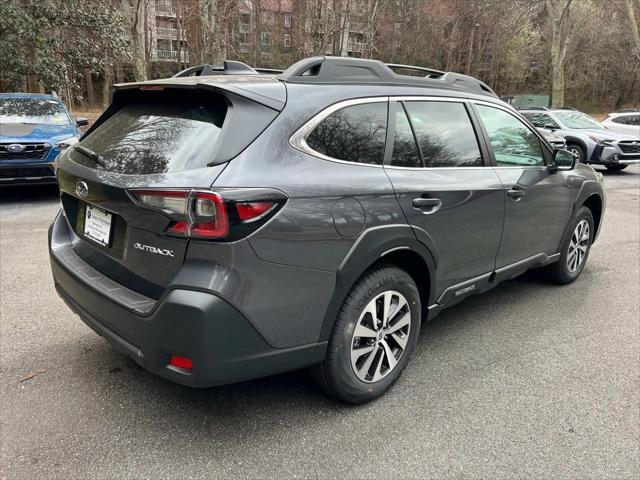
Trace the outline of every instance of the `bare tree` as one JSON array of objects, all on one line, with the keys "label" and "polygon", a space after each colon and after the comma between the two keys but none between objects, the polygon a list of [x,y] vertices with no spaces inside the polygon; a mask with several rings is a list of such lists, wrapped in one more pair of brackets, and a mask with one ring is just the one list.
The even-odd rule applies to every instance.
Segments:
[{"label": "bare tree", "polygon": [[[635,53],[639,61],[640,59],[640,34],[639,34],[636,16],[634,10],[633,0],[625,0],[626,13],[634,44]],[[635,9],[640,11],[640,7],[638,4],[638,0],[635,0],[636,5]]]},{"label": "bare tree", "polygon": [[147,12],[147,0],[133,0],[133,6],[131,30],[131,34],[133,62],[133,67],[134,77],[136,81],[143,81],[147,79],[146,42],[145,27]]},{"label": "bare tree", "polygon": [[564,98],[565,88],[565,74],[564,69],[567,52],[571,39],[571,26],[570,22],[571,8],[573,0],[545,0],[552,35],[551,42],[552,93],[552,106],[563,106],[565,102]]}]

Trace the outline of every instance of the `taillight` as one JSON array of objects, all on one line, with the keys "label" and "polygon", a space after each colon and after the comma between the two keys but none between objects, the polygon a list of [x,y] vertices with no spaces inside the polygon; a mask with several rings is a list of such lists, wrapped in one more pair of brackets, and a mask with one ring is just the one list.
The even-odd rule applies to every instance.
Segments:
[{"label": "taillight", "polygon": [[190,231],[190,236],[200,238],[222,238],[228,235],[229,229],[229,224],[226,206],[222,197],[216,193],[195,192],[193,200],[193,221]]},{"label": "taillight", "polygon": [[187,210],[189,191],[183,190],[135,190],[130,193],[133,193],[138,201],[146,206],[161,210],[171,214],[182,215],[187,215]]},{"label": "taillight", "polygon": [[[268,218],[287,197],[281,192],[264,189],[231,189],[222,194],[217,192],[181,189],[164,190],[144,189],[128,190],[133,200],[145,207],[160,211],[171,220],[164,233],[172,235],[203,239],[218,239],[235,240],[250,233],[262,224],[261,220]],[[273,201],[262,199],[248,201],[241,198],[243,194],[255,197],[257,193],[273,197]]]},{"label": "taillight", "polygon": [[277,205],[273,202],[239,202],[235,204],[238,215],[241,222],[248,222],[257,220],[267,213]]}]

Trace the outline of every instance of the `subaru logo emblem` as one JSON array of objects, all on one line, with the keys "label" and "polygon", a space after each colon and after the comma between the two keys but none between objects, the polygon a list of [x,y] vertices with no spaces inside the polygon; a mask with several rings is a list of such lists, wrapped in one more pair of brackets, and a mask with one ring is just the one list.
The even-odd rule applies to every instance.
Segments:
[{"label": "subaru logo emblem", "polygon": [[7,146],[7,151],[11,153],[20,153],[24,151],[25,150],[25,146],[21,144],[11,144]]},{"label": "subaru logo emblem", "polygon": [[78,197],[83,198],[87,196],[88,194],[88,185],[83,181],[77,181],[75,190]]}]

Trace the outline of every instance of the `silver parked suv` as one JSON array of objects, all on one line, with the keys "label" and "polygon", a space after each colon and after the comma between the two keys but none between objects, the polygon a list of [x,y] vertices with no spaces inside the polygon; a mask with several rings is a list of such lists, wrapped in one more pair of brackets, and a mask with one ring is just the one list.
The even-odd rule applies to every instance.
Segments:
[{"label": "silver parked suv", "polygon": [[534,126],[551,130],[565,139],[568,150],[575,154],[581,163],[601,165],[612,171],[621,171],[630,164],[640,163],[640,135],[632,135],[616,132],[606,129],[594,119],[586,114],[570,108],[550,108],[540,107],[520,111]]}]

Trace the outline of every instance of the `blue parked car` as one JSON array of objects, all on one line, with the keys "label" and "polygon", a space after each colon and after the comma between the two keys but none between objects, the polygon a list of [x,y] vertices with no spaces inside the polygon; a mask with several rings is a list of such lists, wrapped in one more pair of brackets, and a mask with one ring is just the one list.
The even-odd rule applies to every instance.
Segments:
[{"label": "blue parked car", "polygon": [[55,159],[61,151],[78,142],[81,133],[78,127],[88,124],[88,119],[79,117],[75,122],[60,99],[52,95],[19,93],[2,93],[0,97],[0,186],[33,184],[56,183]]}]

